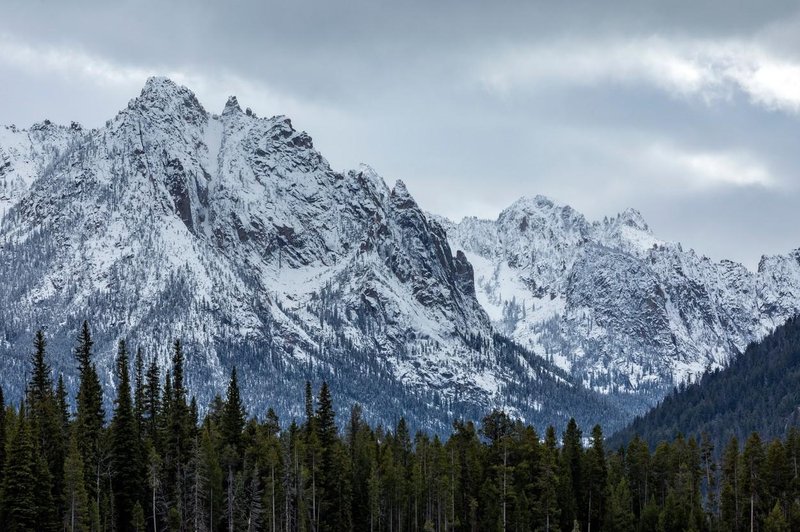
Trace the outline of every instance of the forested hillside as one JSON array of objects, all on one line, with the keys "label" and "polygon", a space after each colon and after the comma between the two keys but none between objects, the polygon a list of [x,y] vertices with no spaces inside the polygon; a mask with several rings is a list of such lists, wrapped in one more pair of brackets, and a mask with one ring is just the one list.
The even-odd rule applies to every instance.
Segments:
[{"label": "forested hillside", "polygon": [[114,379],[116,395],[112,412],[105,412],[89,328],[85,323],[74,351],[81,379],[77,398],[69,397],[60,376],[54,380],[42,331],[35,336],[25,397],[0,411],[0,529],[10,531],[394,531],[589,530],[593,531],[778,530],[800,530],[800,433],[792,431],[786,440],[764,445],[756,433],[749,438],[742,453],[734,439],[718,465],[712,443],[679,437],[652,452],[636,437],[624,451],[608,452],[599,424],[587,439],[573,419],[560,436],[551,425],[543,434],[500,411],[489,412],[479,424],[455,420],[447,440],[420,432],[413,435],[402,417],[393,427],[371,427],[364,421],[359,405],[353,405],[340,432],[329,386],[305,384],[305,415],[303,420],[280,420],[273,411],[247,414],[243,406],[235,368],[230,375],[226,398],[216,397],[201,420],[197,403],[185,387],[183,346],[176,340],[170,367],[161,369],[155,361],[145,361],[141,350],[131,355],[124,341],[119,342]]},{"label": "forested hillside", "polygon": [[764,439],[784,436],[789,428],[798,424],[798,407],[800,403],[800,320],[795,317],[758,343],[752,345],[724,369],[707,373],[696,383],[680,387],[644,416],[640,417],[612,438],[613,445],[623,444],[638,435],[652,446],[663,440],[670,440],[678,434],[699,436],[704,433],[720,448],[733,436],[743,442],[751,432],[758,432]]}]

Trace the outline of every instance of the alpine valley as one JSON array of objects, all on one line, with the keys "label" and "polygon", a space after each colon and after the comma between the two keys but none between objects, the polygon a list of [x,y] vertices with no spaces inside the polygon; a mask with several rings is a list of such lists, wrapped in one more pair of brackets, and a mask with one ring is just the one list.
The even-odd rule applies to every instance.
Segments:
[{"label": "alpine valley", "polygon": [[763,258],[756,273],[728,260],[718,263],[655,237],[639,214],[633,210],[593,223],[571,208],[542,197],[520,199],[493,221],[468,218],[457,224],[422,211],[400,180],[391,187],[370,167],[336,172],[314,148],[310,137],[284,117],[260,118],[230,98],[219,116],[206,111],[191,91],[163,78],[152,78],[124,110],[98,130],[43,122],[26,129],[0,127],[0,381],[8,397],[22,397],[34,329],[44,326],[55,368],[73,391],[77,383],[73,347],[83,319],[91,323],[102,383],[114,387],[113,357],[119,337],[166,363],[173,338],[185,342],[188,386],[203,406],[225,387],[231,367],[239,370],[243,396],[251,412],[262,413],[268,404],[288,418],[302,414],[303,382],[328,380],[342,409],[361,402],[368,420],[391,423],[403,414],[412,425],[445,432],[454,416],[476,419],[497,406],[539,427],[574,417],[584,426],[601,421],[609,433],[666,395],[674,385],[722,365],[800,310],[800,252]]}]

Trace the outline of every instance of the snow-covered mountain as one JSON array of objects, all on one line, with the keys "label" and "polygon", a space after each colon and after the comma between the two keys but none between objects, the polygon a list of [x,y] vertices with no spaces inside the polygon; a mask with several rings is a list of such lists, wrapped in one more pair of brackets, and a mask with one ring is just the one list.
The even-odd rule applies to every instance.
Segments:
[{"label": "snow-covered mountain", "polygon": [[104,381],[113,386],[110,370],[115,341],[122,336],[166,362],[171,339],[179,337],[187,344],[187,385],[205,401],[224,386],[231,365],[239,367],[248,404],[258,413],[269,404],[285,415],[299,414],[304,380],[329,379],[342,406],[359,400],[375,420],[393,420],[402,413],[417,423],[440,429],[453,415],[478,416],[491,406],[505,406],[535,423],[556,422],[569,415],[614,423],[621,419],[609,401],[573,382],[567,373],[499,336],[475,294],[472,266],[463,253],[452,253],[443,227],[421,211],[401,181],[390,188],[369,166],[343,173],[332,170],[306,133],[296,131],[287,117],[259,118],[230,98],[219,116],[206,111],[191,91],[164,78],[152,78],[137,97],[102,128],[64,127],[45,122],[26,130],[0,127],[0,379],[9,398],[20,395],[33,329],[45,326],[56,368],[72,379],[74,372],[70,350],[82,319],[91,320]]},{"label": "snow-covered mountain", "polygon": [[499,331],[567,371],[588,386],[602,392],[656,401],[675,383],[695,378],[709,368],[718,367],[800,311],[800,249],[784,256],[763,257],[756,273],[732,261],[715,262],[677,244],[656,239],[639,212],[630,209],[610,219],[592,223],[572,208],[541,196],[520,199],[501,213],[496,221],[467,218],[457,224],[438,219],[446,227],[452,248],[462,250],[474,268],[477,297]]}]

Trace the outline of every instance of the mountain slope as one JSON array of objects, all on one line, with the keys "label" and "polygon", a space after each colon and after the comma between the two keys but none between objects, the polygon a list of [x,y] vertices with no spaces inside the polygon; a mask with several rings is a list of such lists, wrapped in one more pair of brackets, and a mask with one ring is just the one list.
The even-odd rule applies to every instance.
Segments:
[{"label": "mountain slope", "polygon": [[734,435],[742,442],[755,430],[764,440],[785,436],[788,427],[800,424],[800,351],[800,319],[793,318],[758,343],[752,345],[724,369],[707,373],[696,383],[682,387],[665,398],[659,405],[615,435],[611,440],[613,445],[625,444],[637,434],[652,446],[663,440],[670,440],[679,432],[687,436],[707,433],[719,450]]},{"label": "mountain slope", "polygon": [[283,415],[300,415],[303,380],[329,379],[343,403],[361,401],[373,419],[389,421],[404,413],[419,425],[442,429],[453,415],[476,417],[492,406],[504,406],[539,426],[574,414],[588,423],[600,419],[613,424],[621,420],[615,407],[539,357],[499,337],[475,296],[472,267],[462,253],[452,253],[442,226],[421,211],[401,181],[391,188],[369,167],[343,173],[333,171],[305,133],[296,131],[286,117],[259,118],[230,98],[220,116],[207,112],[189,90],[163,78],[152,78],[134,100],[103,128],[87,130],[43,124],[26,131],[7,128],[1,138],[3,215],[0,230],[0,367],[8,397],[22,392],[26,356],[33,328],[45,325],[57,366],[74,388],[74,368],[69,352],[82,319],[92,322],[103,380],[111,386],[111,354],[117,338],[123,336],[166,363],[170,338],[179,337],[188,345],[187,382],[205,404],[223,385],[231,365],[239,367],[247,404],[256,412],[271,404]]},{"label": "mountain slope", "polygon": [[[652,405],[677,383],[692,379],[711,367],[717,369],[800,310],[800,249],[786,256],[764,257],[755,273],[732,261],[714,262],[654,236],[640,214],[633,209],[601,222],[590,222],[572,208],[540,196],[521,199],[500,214],[496,221],[467,218],[458,224],[439,219],[447,229],[452,249],[462,250],[475,269],[476,295],[499,331],[566,370],[589,387],[627,400],[636,399]],[[642,405],[631,403],[630,410],[635,412]]]}]

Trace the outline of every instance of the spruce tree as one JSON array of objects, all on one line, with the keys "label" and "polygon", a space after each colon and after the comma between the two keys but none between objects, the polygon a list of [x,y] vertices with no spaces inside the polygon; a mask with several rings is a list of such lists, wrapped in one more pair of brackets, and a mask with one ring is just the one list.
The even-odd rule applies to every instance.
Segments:
[{"label": "spruce tree", "polygon": [[34,340],[34,351],[31,358],[32,371],[31,375],[31,379],[28,386],[28,400],[31,410],[31,416],[42,415],[42,411],[46,408],[46,403],[52,399],[53,391],[53,385],[50,366],[46,361],[46,342],[43,331],[40,328],[36,333]]},{"label": "spruce tree", "polygon": [[10,442],[5,468],[5,474],[2,493],[2,505],[3,513],[2,518],[3,530],[10,532],[25,532],[36,529],[37,521],[37,509],[35,488],[36,482],[35,476],[36,470],[35,447],[25,409],[24,403],[20,408],[15,432]]},{"label": "spruce tree", "polygon": [[131,386],[129,374],[129,357],[124,339],[119,341],[116,365],[117,382],[117,395],[111,426],[111,439],[110,450],[115,527],[118,532],[133,531],[134,508],[142,499],[143,460],[139,443],[136,418],[131,398]]},{"label": "spruce tree", "polygon": [[636,529],[636,522],[635,517],[632,511],[632,503],[631,494],[627,479],[623,476],[616,485],[611,488],[609,499],[606,526],[608,530],[612,530],[616,532],[634,532]]},{"label": "spruce tree", "polygon": [[34,441],[36,454],[35,475],[38,483],[37,490],[37,502],[39,506],[37,513],[37,521],[45,528],[53,528],[58,515],[62,509],[63,477],[64,460],[66,449],[64,418],[53,385],[51,368],[46,359],[46,342],[43,331],[39,329],[34,337],[34,350],[31,358],[32,372],[28,388],[28,407],[30,416],[30,430]]},{"label": "spruce tree", "polygon": [[63,432],[64,440],[67,441],[67,432],[69,428],[70,416],[68,398],[62,374],[59,374],[56,387],[56,400],[58,409],[58,413],[61,420]]},{"label": "spruce tree", "polygon": [[191,440],[190,415],[189,409],[186,399],[186,391],[184,387],[184,357],[182,345],[178,339],[173,344],[173,350],[171,380],[171,389],[169,393],[165,388],[165,405],[168,401],[169,411],[165,413],[166,430],[164,459],[166,468],[165,490],[170,496],[172,504],[181,509],[180,502],[184,496],[183,489],[183,472],[184,466],[189,460]]},{"label": "spruce tree", "polygon": [[736,531],[741,530],[742,521],[741,502],[741,493],[739,468],[739,450],[738,440],[733,436],[725,449],[722,459],[722,475],[720,497],[720,521],[723,528]]},{"label": "spruce tree", "polygon": [[[51,531],[56,532],[60,527],[59,518],[60,504],[57,504],[64,492],[59,491],[56,497],[53,494],[53,490],[56,483],[50,472],[46,456],[42,449],[34,446],[34,461],[33,465],[34,479],[33,490],[35,494],[36,522],[36,530],[43,532]],[[63,468],[61,471],[61,478],[63,481]]]},{"label": "spruce tree", "polygon": [[787,507],[790,500],[791,482],[791,472],[785,446],[780,440],[776,439],[768,446],[765,464],[765,480],[766,494],[769,500],[765,501],[765,506],[771,508],[777,502],[783,507]]},{"label": "spruce tree", "polygon": [[319,394],[317,408],[315,415],[317,436],[320,448],[320,492],[318,516],[320,530],[342,530],[349,528],[349,511],[350,507],[349,490],[350,489],[340,449],[332,397],[327,382],[323,382]]},{"label": "spruce tree", "polygon": [[70,441],[65,462],[64,497],[65,501],[64,529],[70,532],[88,532],[90,528],[89,504],[85,485],[83,461],[78,447],[77,438],[73,433]]},{"label": "spruce tree", "polygon": [[591,444],[585,455],[584,474],[586,485],[586,518],[590,523],[591,530],[602,530],[602,519],[605,513],[607,473],[605,451],[602,431],[600,425],[595,425],[592,431]]},{"label": "spruce tree", "polygon": [[[4,476],[6,457],[7,429],[6,407],[4,395],[2,387],[0,385],[0,486],[2,486],[2,480]],[[2,510],[0,507],[0,514]]]},{"label": "spruce tree", "polygon": [[143,406],[142,404],[144,426],[143,433],[153,444],[159,447],[158,442],[159,415],[161,411],[161,393],[160,370],[157,360],[154,356],[147,368],[143,392]]},{"label": "spruce tree", "polygon": [[226,398],[222,415],[220,431],[221,431],[223,446],[230,446],[237,454],[241,454],[242,448],[242,433],[245,423],[245,411],[241,399],[236,367],[234,367],[231,372]]},{"label": "spruce tree", "polygon": [[764,523],[764,532],[789,532],[790,528],[780,504],[776,502]]},{"label": "spruce tree", "polygon": [[559,505],[561,509],[561,530],[569,530],[577,520],[582,517],[582,490],[583,486],[581,460],[583,452],[581,440],[582,434],[575,420],[571,418],[563,435],[561,457],[559,464]]},{"label": "spruce tree", "polygon": [[763,466],[765,459],[764,449],[759,435],[755,432],[750,435],[746,442],[741,456],[740,477],[741,492],[744,499],[747,527],[752,529],[768,510],[764,503],[765,489],[763,470]]},{"label": "spruce tree", "polygon": [[538,526],[549,532],[556,528],[559,520],[557,499],[558,495],[557,487],[558,483],[557,474],[558,449],[555,430],[553,426],[549,426],[546,431],[544,445],[537,482],[537,486],[541,494],[540,513],[542,518]]},{"label": "spruce tree", "polygon": [[235,366],[232,370],[221,420],[222,459],[226,472],[225,478],[226,502],[226,521],[228,530],[232,532],[235,526],[237,505],[236,472],[241,461],[242,447],[242,432],[245,422],[245,414],[240,395],[236,370]]},{"label": "spruce tree", "polygon": [[141,347],[137,349],[134,361],[134,393],[133,391],[134,414],[137,426],[137,432],[142,436],[144,429],[145,407],[145,392],[146,386],[144,372],[144,368],[143,351]]},{"label": "spruce tree", "polygon": [[103,433],[105,414],[103,407],[102,390],[95,366],[92,360],[93,355],[92,351],[93,343],[88,323],[84,321],[78,338],[75,356],[79,366],[80,383],[77,398],[77,409],[75,427],[78,437],[78,443],[84,464],[87,489],[94,516],[99,514],[100,500],[101,448]]}]

